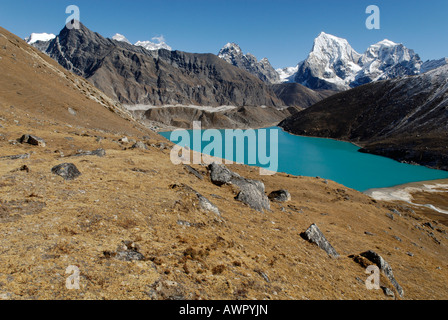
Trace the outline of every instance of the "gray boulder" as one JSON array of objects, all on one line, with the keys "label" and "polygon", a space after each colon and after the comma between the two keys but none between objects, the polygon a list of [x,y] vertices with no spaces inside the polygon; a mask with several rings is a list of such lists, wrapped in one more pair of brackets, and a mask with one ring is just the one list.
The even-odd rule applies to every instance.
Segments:
[{"label": "gray boulder", "polygon": [[226,184],[232,184],[237,186],[240,190],[235,199],[249,205],[253,209],[262,212],[270,209],[270,205],[269,200],[265,193],[265,186],[263,182],[244,178],[228,169],[226,166],[213,163],[209,167],[210,175],[212,183],[219,186]]},{"label": "gray boulder", "polygon": [[26,134],[24,134],[19,140],[20,143],[26,143],[32,145],[43,147],[47,146],[46,145],[45,141],[41,138],[32,135]]},{"label": "gray boulder", "polygon": [[135,143],[131,146],[131,149],[137,149],[148,150],[148,148],[146,144],[140,141],[139,141]]},{"label": "gray boulder", "polygon": [[64,163],[54,167],[51,169],[52,173],[53,173],[60,176],[66,180],[73,180],[80,176],[82,174],[81,173],[74,164],[70,163]]},{"label": "gray boulder", "polygon": [[106,151],[105,150],[100,148],[100,149],[95,150],[91,151],[82,151],[75,154],[74,156],[78,157],[81,156],[93,156],[104,157],[106,155]]},{"label": "gray boulder", "polygon": [[375,252],[371,250],[359,254],[362,256],[366,258],[378,266],[379,269],[385,274],[397,291],[401,298],[402,297],[404,296],[404,291],[395,278],[391,267],[380,255]]},{"label": "gray boulder", "polygon": [[291,196],[289,192],[286,190],[278,190],[270,193],[268,197],[269,199],[274,201],[283,202],[289,201],[291,200]]},{"label": "gray boulder", "polygon": [[329,256],[334,257],[339,257],[339,255],[325,237],[316,224],[312,224],[302,235],[303,238],[315,244],[320,248],[324,250]]}]

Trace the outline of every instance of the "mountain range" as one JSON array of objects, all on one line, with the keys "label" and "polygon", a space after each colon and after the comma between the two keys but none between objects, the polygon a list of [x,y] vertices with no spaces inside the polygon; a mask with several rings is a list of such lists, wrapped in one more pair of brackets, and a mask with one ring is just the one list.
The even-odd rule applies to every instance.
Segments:
[{"label": "mountain range", "polygon": [[347,40],[326,33],[322,31],[314,42],[312,49],[307,58],[296,66],[277,70],[283,82],[296,82],[313,89],[325,89],[342,91],[368,83],[376,81],[420,74],[441,66],[447,64],[447,59],[434,60],[423,62],[417,54],[403,45],[386,39],[370,46],[363,54],[356,52],[351,46]]},{"label": "mountain range", "polygon": [[361,151],[389,157],[401,161],[415,163],[434,168],[448,170],[448,64],[419,75],[370,83],[347,91],[336,94],[282,121],[279,126],[289,132],[299,135],[313,136],[340,139],[353,142],[363,147]]}]

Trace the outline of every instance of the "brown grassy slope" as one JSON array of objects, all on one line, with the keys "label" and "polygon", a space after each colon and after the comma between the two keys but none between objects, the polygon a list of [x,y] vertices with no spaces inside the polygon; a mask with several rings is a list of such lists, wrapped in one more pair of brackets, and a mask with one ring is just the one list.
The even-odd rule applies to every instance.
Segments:
[{"label": "brown grassy slope", "polygon": [[[280,174],[261,178],[255,168],[235,165],[231,168],[245,177],[264,180],[267,193],[284,187],[291,192],[292,200],[285,204],[271,203],[272,211],[261,214],[234,200],[237,191],[229,186],[219,187],[212,184],[203,166],[194,166],[206,177],[202,181],[171,163],[168,150],[151,147],[147,151],[128,149],[131,144],[117,142],[126,128],[130,139],[140,140],[143,133],[133,121],[124,121],[112,112],[94,122],[89,117],[77,118],[65,114],[66,106],[61,109],[58,90],[48,91],[46,96],[40,95],[48,89],[43,88],[27,101],[9,91],[0,95],[3,103],[0,109],[0,155],[31,153],[30,159],[0,161],[0,299],[253,299],[388,299],[381,291],[368,291],[363,282],[367,278],[364,269],[347,256],[371,249],[382,255],[390,264],[408,299],[448,299],[447,238],[442,225],[436,225],[440,232],[422,225],[428,220],[403,207],[384,202],[375,202],[369,197],[330,181]],[[313,222],[317,224],[342,257],[332,260],[322,250],[299,237]],[[6,84],[21,92],[29,92],[36,84],[24,79],[42,80],[46,85],[53,86],[59,79],[47,70],[50,81],[43,74],[37,79],[31,73],[36,67],[30,64],[26,74],[13,73]],[[119,261],[110,256],[121,242],[128,240],[135,242],[146,259],[138,262]],[[200,210],[196,197],[173,185],[187,184],[216,204],[222,217]],[[73,162],[83,174],[75,181],[66,181],[50,172],[52,167],[63,162]],[[80,290],[67,290],[65,270],[70,265],[77,265],[81,271]],[[46,140],[48,146],[44,148],[14,143],[24,133],[32,133]],[[73,92],[72,107],[82,113],[92,109],[92,117],[105,111],[95,104],[84,110],[89,101],[81,99]],[[106,157],[67,157],[80,149],[92,150],[100,147],[106,150]],[[386,214],[394,207],[403,214],[391,220]],[[0,66],[9,58],[0,46],[1,57]],[[44,107],[36,106],[35,100],[45,96]],[[163,139],[152,136],[146,143],[151,144]],[[433,232],[441,243],[437,244],[428,232]],[[18,66],[27,59],[16,60]],[[72,91],[68,82],[67,92]]]},{"label": "brown grassy slope", "polygon": [[[18,112],[26,112],[39,119],[51,119],[58,122],[115,132],[132,133],[142,132],[139,125],[131,121],[124,121],[124,118],[130,120],[131,116],[116,103],[85,80],[67,71],[51,59],[34,48],[28,45],[22,40],[0,27],[0,106],[4,108],[15,107]],[[75,111],[76,115],[70,113],[69,108]]]}]

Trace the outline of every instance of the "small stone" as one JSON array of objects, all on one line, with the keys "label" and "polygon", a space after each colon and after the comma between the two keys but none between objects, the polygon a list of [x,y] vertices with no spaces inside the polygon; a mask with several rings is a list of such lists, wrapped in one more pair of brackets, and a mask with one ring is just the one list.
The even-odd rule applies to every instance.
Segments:
[{"label": "small stone", "polygon": [[273,201],[284,202],[289,201],[291,200],[291,196],[289,192],[286,190],[276,190],[278,191],[274,191],[269,194],[268,198]]},{"label": "small stone", "polygon": [[390,213],[386,213],[386,216],[392,220],[394,220],[394,215]]},{"label": "small stone", "polygon": [[386,287],[382,286],[381,287],[381,288],[383,291],[385,295],[390,297],[395,298],[395,296],[394,292],[390,289]]},{"label": "small stone", "polygon": [[70,163],[64,163],[54,167],[51,169],[52,173],[53,173],[60,176],[66,180],[73,180],[80,176],[81,174],[80,172],[74,164]]},{"label": "small stone", "polygon": [[188,165],[184,165],[184,167],[187,171],[195,176],[199,179],[202,180],[204,179],[202,175],[195,169]]},{"label": "small stone", "polygon": [[406,254],[412,257],[415,255],[411,252],[407,252]]},{"label": "small stone", "polygon": [[140,141],[139,141],[135,143],[131,146],[131,149],[138,149],[147,150],[148,148],[146,144]]},{"label": "small stone", "polygon": [[363,233],[370,236],[374,236],[374,234],[370,232],[366,231]]},{"label": "small stone", "polygon": [[80,151],[74,155],[75,157],[84,156],[94,156],[103,157],[106,155],[106,151],[105,150],[100,148],[100,149],[95,150],[91,151]]},{"label": "small stone", "polygon": [[41,138],[32,135],[26,134],[24,134],[19,140],[20,143],[26,143],[32,145],[43,147],[47,146],[46,145],[45,141]]}]

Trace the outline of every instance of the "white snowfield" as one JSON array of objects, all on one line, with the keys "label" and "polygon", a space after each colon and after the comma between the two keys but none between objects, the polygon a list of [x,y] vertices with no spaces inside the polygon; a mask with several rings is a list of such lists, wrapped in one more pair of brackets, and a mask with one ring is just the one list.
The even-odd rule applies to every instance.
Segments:
[{"label": "white snowfield", "polygon": [[56,38],[56,35],[52,34],[44,33],[32,33],[30,36],[24,39],[28,44],[33,44],[37,42],[37,41],[41,41],[46,42]]}]

